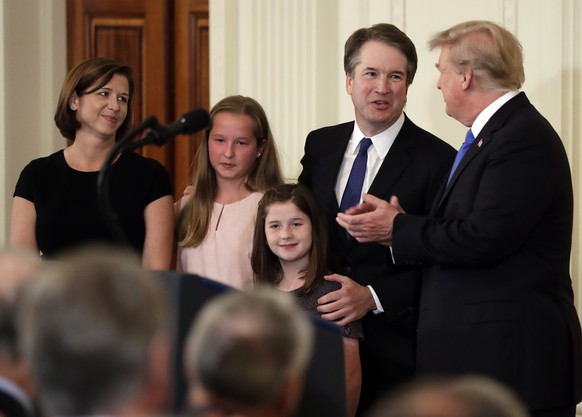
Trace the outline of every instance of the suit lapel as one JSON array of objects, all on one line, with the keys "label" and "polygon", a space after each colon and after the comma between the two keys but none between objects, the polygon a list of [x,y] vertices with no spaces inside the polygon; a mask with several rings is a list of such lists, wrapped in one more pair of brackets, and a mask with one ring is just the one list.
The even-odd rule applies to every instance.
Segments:
[{"label": "suit lapel", "polygon": [[441,197],[437,198],[438,204],[432,211],[433,214],[437,212],[445,201],[461,175],[465,169],[489,144],[493,138],[493,133],[503,126],[511,113],[518,107],[530,102],[523,91],[503,105],[490,119],[485,125],[463,158],[449,182],[439,194]]},{"label": "suit lapel", "polygon": [[329,146],[329,152],[327,156],[321,160],[321,166],[326,168],[319,171],[321,174],[321,190],[324,190],[329,194],[323,197],[322,201],[327,201],[328,208],[334,212],[339,211],[339,205],[335,193],[335,186],[337,178],[343,159],[345,151],[353,130],[353,122],[342,125],[338,130],[337,134],[333,139],[333,146]]},{"label": "suit lapel", "polygon": [[478,136],[474,141],[459,164],[452,177],[448,184],[447,189],[451,188],[462,173],[466,166],[470,164],[473,159],[490,143],[491,139],[491,131],[485,131],[485,128]]},{"label": "suit lapel", "polygon": [[334,214],[339,212],[339,204],[335,192],[335,186],[347,146],[352,134],[354,126],[354,122],[339,125],[333,133],[332,131],[333,136],[327,144],[327,148],[329,152],[320,162],[322,169],[317,171],[321,174],[320,181],[320,187],[318,187],[318,192],[323,192],[327,194],[321,196],[321,201],[325,202],[326,207],[330,215],[332,234],[331,239],[338,239],[344,243],[344,247],[347,245],[349,240],[346,231],[342,228],[332,219]]},{"label": "suit lapel", "polygon": [[368,193],[381,198],[390,198],[388,194],[400,176],[412,159],[412,154],[411,149],[415,147],[416,138],[411,130],[412,122],[406,117],[405,121],[402,127],[384,160],[369,189]]},{"label": "suit lapel", "polygon": [[483,129],[470,147],[457,167],[451,179],[447,184],[445,179],[443,187],[439,193],[440,198],[437,196],[438,205],[431,210],[431,213],[436,213],[441,207],[455,185],[457,181],[462,174],[464,170],[479,153],[483,151],[490,142],[492,138],[491,131],[486,131]]}]

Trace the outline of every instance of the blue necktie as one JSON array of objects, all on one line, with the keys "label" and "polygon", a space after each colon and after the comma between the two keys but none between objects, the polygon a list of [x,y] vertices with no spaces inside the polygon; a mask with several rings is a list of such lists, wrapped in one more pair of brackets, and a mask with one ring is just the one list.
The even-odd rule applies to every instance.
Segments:
[{"label": "blue necktie", "polygon": [[449,182],[453,175],[460,162],[471,145],[475,139],[470,128],[466,135],[464,143],[461,146],[457,154],[452,167],[447,183]]},{"label": "blue necktie", "polygon": [[343,212],[359,203],[361,198],[363,184],[366,170],[367,160],[367,152],[372,142],[370,138],[364,138],[360,141],[358,153],[354,161],[340,204],[340,211]]}]

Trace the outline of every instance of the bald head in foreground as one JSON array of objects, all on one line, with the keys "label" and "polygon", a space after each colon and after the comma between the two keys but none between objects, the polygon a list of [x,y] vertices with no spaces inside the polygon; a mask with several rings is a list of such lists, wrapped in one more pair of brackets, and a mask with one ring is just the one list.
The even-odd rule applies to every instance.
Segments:
[{"label": "bald head in foreground", "polygon": [[312,325],[305,313],[298,308],[290,295],[272,288],[262,288],[247,292],[230,292],[218,297],[207,304],[193,325],[188,338],[185,359],[190,386],[189,403],[203,416],[218,416],[227,413],[241,414],[247,417],[285,417],[293,414],[302,390],[303,376],[312,352],[314,332]]}]

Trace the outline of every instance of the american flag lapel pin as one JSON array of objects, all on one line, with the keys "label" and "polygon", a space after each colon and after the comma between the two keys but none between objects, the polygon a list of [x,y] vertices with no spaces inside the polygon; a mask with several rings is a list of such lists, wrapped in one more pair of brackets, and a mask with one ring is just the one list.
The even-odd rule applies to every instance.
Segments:
[{"label": "american flag lapel pin", "polygon": [[481,145],[482,147],[483,141],[481,138],[477,145],[480,149]]}]

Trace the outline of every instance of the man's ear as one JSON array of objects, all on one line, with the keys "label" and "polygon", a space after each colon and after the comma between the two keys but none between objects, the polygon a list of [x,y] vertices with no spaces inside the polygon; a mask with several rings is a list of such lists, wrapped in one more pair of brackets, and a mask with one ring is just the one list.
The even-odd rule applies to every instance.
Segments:
[{"label": "man's ear", "polygon": [[472,69],[468,68],[463,71],[463,79],[462,86],[464,90],[468,90],[473,84],[474,74]]},{"label": "man's ear", "polygon": [[348,95],[351,95],[352,93],[352,88],[353,78],[350,76],[351,75],[346,73],[346,91]]}]

